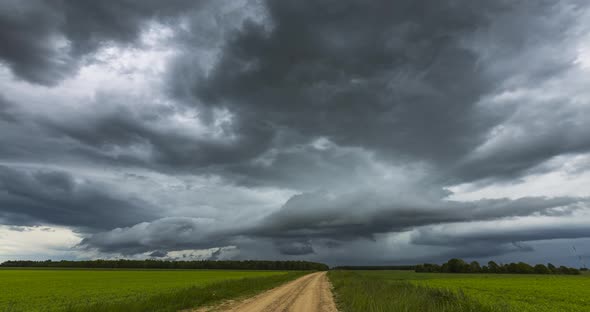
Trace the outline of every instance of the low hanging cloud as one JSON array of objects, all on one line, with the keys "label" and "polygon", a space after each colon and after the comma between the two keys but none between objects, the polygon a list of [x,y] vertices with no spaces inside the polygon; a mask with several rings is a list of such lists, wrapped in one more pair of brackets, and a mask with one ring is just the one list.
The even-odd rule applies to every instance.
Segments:
[{"label": "low hanging cloud", "polygon": [[504,199],[494,199],[465,202],[454,201],[432,198],[405,197],[401,194],[381,194],[373,192],[364,193],[327,195],[321,194],[305,194],[292,197],[281,209],[267,217],[263,223],[262,230],[277,236],[304,235],[315,236],[344,237],[348,234],[354,236],[370,236],[377,233],[397,232],[411,229],[418,226],[433,224],[467,221],[490,220],[511,217],[536,215],[568,215],[574,210],[586,208],[589,200],[585,198],[521,198],[516,200]]},{"label": "low hanging cloud", "polygon": [[[491,227],[495,224],[516,226],[504,220],[523,218],[553,220],[566,220],[579,211],[586,212],[590,206],[590,198],[521,198],[516,200],[504,199],[483,200],[472,202],[411,198],[402,199],[375,193],[334,195],[304,194],[294,196],[279,210],[257,221],[230,226],[222,220],[206,220],[182,218],[167,218],[148,223],[142,223],[126,228],[95,234],[83,241],[82,245],[87,248],[96,248],[102,251],[146,252],[152,250],[201,249],[232,245],[240,246],[240,237],[246,237],[272,240],[278,252],[285,255],[305,255],[314,253],[313,240],[320,241],[345,242],[359,239],[374,240],[376,235],[395,232],[418,231],[412,238],[411,243],[429,245],[428,238],[437,238],[440,245],[456,246],[455,236],[436,235],[429,226],[444,232],[466,225],[483,223]],[[569,237],[586,237],[586,231],[568,230],[562,233],[579,233],[573,236],[561,235],[554,231],[547,231],[547,236],[519,235],[506,231],[504,237],[513,237],[507,242],[512,242]],[[507,241],[490,239],[488,243],[499,249]],[[477,234],[465,238],[477,241]],[[558,230],[562,227],[558,223],[553,227]]]},{"label": "low hanging cloud", "polygon": [[0,94],[0,120],[3,122],[13,122],[15,121],[15,117],[12,112],[13,108],[13,104],[8,101],[2,96]]},{"label": "low hanging cloud", "polygon": [[144,222],[125,228],[118,228],[108,232],[97,233],[88,238],[84,239],[81,243],[82,246],[96,248],[104,252],[120,252],[126,254],[132,254],[150,251],[159,252],[188,249],[204,249],[228,245],[226,240],[231,237],[226,237],[213,220],[194,218],[174,218],[170,217],[156,220],[152,222]]},{"label": "low hanging cloud", "polygon": [[56,225],[63,225],[96,230],[107,229],[140,221],[153,219],[156,214],[152,207],[147,203],[137,198],[127,198],[115,195],[113,191],[85,181],[78,181],[68,173],[56,170],[19,170],[10,168],[6,166],[0,166],[0,220],[3,224],[20,225],[34,225],[46,223]]},{"label": "low hanging cloud", "polygon": [[491,222],[474,221],[469,223],[440,225],[418,229],[413,233],[412,242],[421,245],[435,245],[454,246],[480,244],[490,245],[553,239],[571,239],[588,237],[590,233],[587,226],[589,220],[587,208],[584,214],[580,215],[576,214],[565,217],[546,216],[538,218],[513,218]]}]

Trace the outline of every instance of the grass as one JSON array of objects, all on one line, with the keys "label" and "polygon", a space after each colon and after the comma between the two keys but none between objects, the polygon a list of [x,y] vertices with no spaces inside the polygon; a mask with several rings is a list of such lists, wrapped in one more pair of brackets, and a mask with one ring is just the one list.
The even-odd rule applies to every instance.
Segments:
[{"label": "grass", "polygon": [[406,311],[433,312],[462,311],[469,312],[492,312],[509,311],[507,307],[485,305],[462,294],[447,290],[439,289],[433,289],[413,284],[406,281],[391,281],[364,274],[367,272],[351,271],[330,271],[329,277],[333,285],[337,303],[340,310],[344,312],[355,312],[359,311],[371,312]]},{"label": "grass", "polygon": [[175,311],[212,303],[216,301],[255,293],[273,287],[302,275],[303,272],[213,270],[73,270],[48,269],[44,270],[10,269],[0,271],[0,312],[25,311]]},{"label": "grass", "polygon": [[548,312],[553,311],[590,311],[590,275],[585,274],[576,276],[550,275],[483,274],[456,274],[416,273],[412,271],[333,271],[328,274],[334,285],[338,303],[343,311],[520,311]]}]

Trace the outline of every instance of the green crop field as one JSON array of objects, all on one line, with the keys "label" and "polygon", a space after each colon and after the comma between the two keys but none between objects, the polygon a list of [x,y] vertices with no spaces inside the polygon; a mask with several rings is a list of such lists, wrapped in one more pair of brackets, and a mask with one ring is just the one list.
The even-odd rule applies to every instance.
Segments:
[{"label": "green crop field", "polygon": [[64,310],[77,311],[112,311],[173,310],[179,308],[185,308],[210,301],[216,296],[221,299],[268,288],[300,275],[296,272],[266,271],[207,270],[127,270],[73,269],[0,269],[0,311],[60,311]]},{"label": "green crop field", "polygon": [[338,303],[344,312],[361,311],[520,311],[550,312],[555,311],[590,311],[590,275],[530,275],[508,274],[456,274],[434,273],[416,273],[412,271],[333,271],[328,274],[334,286]]}]

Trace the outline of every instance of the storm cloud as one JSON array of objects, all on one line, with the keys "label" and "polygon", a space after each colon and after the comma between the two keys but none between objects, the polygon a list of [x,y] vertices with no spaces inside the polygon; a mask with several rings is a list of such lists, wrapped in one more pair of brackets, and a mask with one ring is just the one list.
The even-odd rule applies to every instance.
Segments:
[{"label": "storm cloud", "polygon": [[102,46],[110,44],[133,44],[149,20],[156,19],[164,20],[178,15],[184,10],[198,7],[200,1],[170,1],[165,4],[155,1],[103,1],[99,2],[85,1],[35,1],[25,3],[11,0],[4,3],[0,9],[0,21],[2,30],[0,34],[3,43],[0,49],[0,55],[16,75],[28,81],[52,86],[75,72],[83,61],[83,57],[88,56]]},{"label": "storm cloud", "polygon": [[312,259],[333,264],[440,260],[444,257],[488,257],[527,253],[543,258],[557,254],[534,246],[553,240],[581,240],[590,236],[583,226],[590,207],[590,193],[582,187],[590,181],[590,91],[589,6],[581,1],[356,1],[241,0],[237,1],[59,1],[5,2],[0,7],[0,223],[7,226],[52,226],[70,228],[81,239],[72,249],[82,257],[94,251],[102,256],[117,255],[173,258],[183,253],[220,258]]},{"label": "storm cloud", "polygon": [[137,198],[127,198],[116,195],[114,191],[91,182],[78,180],[65,172],[53,170],[17,170],[4,166],[0,166],[0,204],[3,208],[0,212],[0,219],[3,224],[22,225],[36,225],[46,223],[57,225],[67,225],[81,228],[102,229],[125,225],[143,220],[150,220],[156,215],[151,206]]}]

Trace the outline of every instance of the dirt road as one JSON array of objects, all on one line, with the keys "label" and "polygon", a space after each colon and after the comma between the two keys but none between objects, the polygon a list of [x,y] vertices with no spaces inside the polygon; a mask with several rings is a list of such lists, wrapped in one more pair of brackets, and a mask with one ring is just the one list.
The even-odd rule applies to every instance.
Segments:
[{"label": "dirt road", "polygon": [[200,311],[221,311],[246,312],[337,312],[332,295],[329,282],[325,272],[319,272],[306,275],[298,279],[253,297],[242,301],[225,303],[220,306],[197,310]]}]

